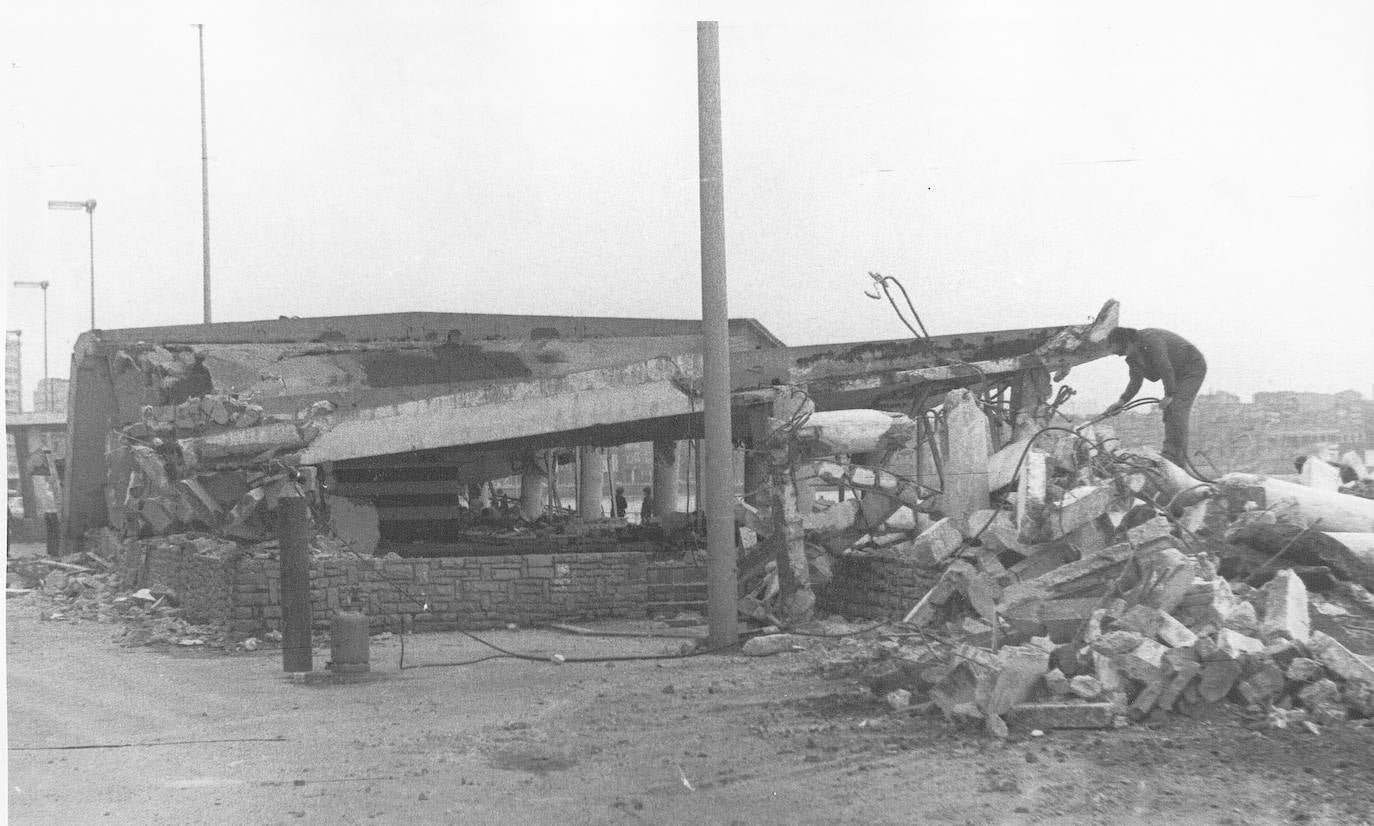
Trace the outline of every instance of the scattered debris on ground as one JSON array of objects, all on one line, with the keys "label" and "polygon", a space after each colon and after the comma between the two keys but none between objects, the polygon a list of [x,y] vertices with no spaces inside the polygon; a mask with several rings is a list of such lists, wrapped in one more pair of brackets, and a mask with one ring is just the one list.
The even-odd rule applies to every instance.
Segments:
[{"label": "scattered debris on ground", "polygon": [[[1374,664],[1360,653],[1374,650],[1374,502],[1241,473],[1202,483],[1148,449],[1116,450],[1109,430],[1101,426],[1076,432],[1061,428],[1007,447],[1021,458],[992,456],[989,467],[1014,466],[994,495],[1001,508],[974,512],[958,523],[959,533],[934,585],[903,619],[827,642],[826,666],[852,670],[891,709],[936,709],[950,719],[972,721],[1001,737],[1010,730],[1110,729],[1209,704],[1234,703],[1266,727],[1320,732],[1323,726],[1374,718]],[[817,645],[817,637],[798,633],[793,631],[750,639],[745,653],[778,653]]]}]

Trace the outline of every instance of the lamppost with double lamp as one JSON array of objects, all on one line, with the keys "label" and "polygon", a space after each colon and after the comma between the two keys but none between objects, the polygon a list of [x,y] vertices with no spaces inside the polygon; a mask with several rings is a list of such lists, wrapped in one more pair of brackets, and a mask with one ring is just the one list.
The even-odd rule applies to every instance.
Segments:
[{"label": "lamppost with double lamp", "polygon": [[52,412],[51,384],[49,380],[48,338],[48,314],[47,291],[50,282],[45,281],[13,281],[15,287],[22,287],[41,288],[43,297],[43,360],[44,394],[45,412]]},{"label": "lamppost with double lamp", "polygon": [[91,295],[91,329],[96,329],[95,310],[95,281],[94,248],[93,214],[97,204],[96,199],[89,199],[84,201],[70,201],[52,200],[48,201],[48,208],[54,210],[84,210],[88,213],[90,232],[90,263]]}]

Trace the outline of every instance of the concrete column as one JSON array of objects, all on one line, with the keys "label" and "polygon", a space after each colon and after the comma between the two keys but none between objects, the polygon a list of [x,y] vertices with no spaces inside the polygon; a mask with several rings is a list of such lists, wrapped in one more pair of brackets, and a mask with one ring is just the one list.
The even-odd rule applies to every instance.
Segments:
[{"label": "concrete column", "polygon": [[600,452],[596,447],[578,447],[578,487],[577,512],[582,519],[598,519],[605,515],[602,510],[602,498],[604,481],[603,460]]},{"label": "concrete column", "polygon": [[1016,409],[1015,426],[1012,439],[1017,440],[1033,434],[1041,428],[1049,424],[1047,413],[1052,384],[1048,370],[1043,368],[1026,371],[1019,376],[1019,387],[1014,388],[1013,403]]},{"label": "concrete column", "polygon": [[520,499],[520,512],[525,521],[535,521],[545,513],[545,509],[547,473],[544,468],[548,457],[543,454],[534,454],[529,457],[526,471],[521,474]]},{"label": "concrete column", "polygon": [[666,516],[676,512],[679,486],[677,459],[677,442],[673,440],[656,440],[653,444],[653,477],[654,515],[661,520]]},{"label": "concrete column", "polygon": [[989,508],[988,463],[990,445],[987,419],[971,392],[965,388],[949,392],[945,404],[945,414],[948,447],[945,459],[945,484],[941,508],[960,527],[973,511]]}]

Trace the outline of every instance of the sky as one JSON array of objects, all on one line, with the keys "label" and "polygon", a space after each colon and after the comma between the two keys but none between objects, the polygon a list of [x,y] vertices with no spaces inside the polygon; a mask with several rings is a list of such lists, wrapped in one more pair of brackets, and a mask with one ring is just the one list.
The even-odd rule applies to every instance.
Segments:
[{"label": "sky", "polygon": [[[233,2],[9,0],[0,23],[5,121],[2,253],[6,328],[24,331],[26,398],[42,372],[42,296],[13,280],[49,280],[50,375],[67,376],[74,339],[91,324],[90,235],[85,213],[47,210],[48,199],[94,200],[95,324],[102,329],[202,321],[201,147],[197,23],[204,23],[214,321],[410,311],[700,317],[696,19],[719,20],[729,314],[757,318],[789,345],[904,337],[906,331],[886,303],[865,298],[869,270],[899,278],[932,335],[1084,323],[1111,297],[1121,301],[1123,325],[1172,329],[1200,346],[1211,366],[1203,391],[1374,391],[1374,5],[1366,2],[944,2],[856,3]],[[1105,405],[1125,387],[1125,364],[1113,357],[1072,371],[1083,405]]]}]

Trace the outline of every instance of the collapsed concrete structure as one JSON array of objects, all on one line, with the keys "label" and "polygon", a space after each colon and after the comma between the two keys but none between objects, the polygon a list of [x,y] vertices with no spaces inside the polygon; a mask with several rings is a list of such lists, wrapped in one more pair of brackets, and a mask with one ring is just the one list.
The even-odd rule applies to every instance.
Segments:
[{"label": "collapsed concrete structure", "polygon": [[[490,594],[521,595],[507,612],[487,610],[481,622],[542,616],[561,587],[577,591],[570,553],[625,554],[592,524],[600,520],[600,464],[585,452],[598,446],[654,442],[656,514],[668,524],[685,521],[675,514],[678,443],[701,435],[700,321],[410,313],[98,331],[81,336],[74,355],[64,522],[70,544],[101,527],[125,538],[210,535],[261,551],[271,536],[271,510],[280,484],[301,485],[313,499],[320,529],[342,539],[343,553],[366,560],[387,554],[398,578],[429,576],[400,571],[395,557],[442,559],[489,556],[464,582],[510,580]],[[978,451],[956,433],[970,418],[991,419],[995,436],[984,455],[1043,423],[1052,409],[1050,377],[1105,354],[1100,344],[1116,322],[1116,303],[1110,301],[1091,324],[789,348],[753,319],[731,322],[731,375],[734,439],[743,452],[743,499],[770,509],[781,531],[766,530],[744,511],[742,570],[747,573],[770,556],[792,615],[806,614],[814,600],[798,521],[825,520],[836,553],[880,523],[895,531],[919,529],[916,513],[963,513],[978,498]],[[529,542],[479,547],[461,531],[492,506],[483,482],[519,474],[519,517],[531,524],[545,515],[550,471],[567,462],[578,467],[578,518]],[[783,434],[871,468],[865,500],[827,508],[807,498],[809,487],[838,479],[790,480]],[[271,587],[251,605],[229,607],[240,632],[272,623]],[[454,582],[445,587],[451,623],[462,624],[474,588]],[[604,588],[595,585],[562,607],[571,614],[595,613]],[[225,561],[221,580],[230,595],[253,591]],[[357,573],[320,577],[321,587],[361,588]],[[643,561],[619,557],[613,579],[631,577]],[[175,544],[184,558],[205,554],[205,541]],[[316,604],[328,608],[344,597],[321,591]],[[863,483],[863,474],[845,466],[848,482]],[[632,599],[616,601],[617,611],[634,612]],[[753,549],[750,535],[770,537]]]}]

